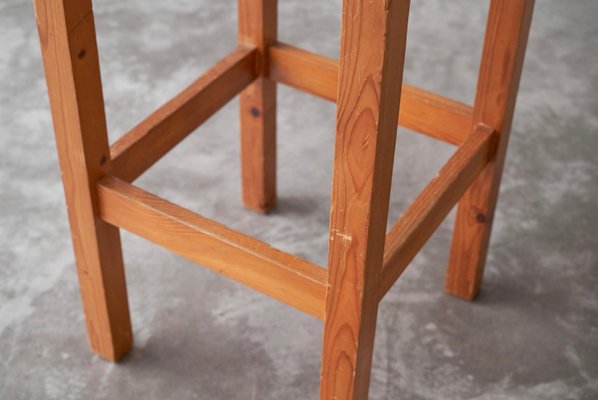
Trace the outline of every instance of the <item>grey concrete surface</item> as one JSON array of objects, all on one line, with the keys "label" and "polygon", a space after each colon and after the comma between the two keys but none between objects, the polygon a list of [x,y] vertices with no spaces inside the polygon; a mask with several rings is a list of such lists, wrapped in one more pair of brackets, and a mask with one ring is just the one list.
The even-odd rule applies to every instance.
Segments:
[{"label": "grey concrete surface", "polygon": [[[598,176],[598,1],[538,0],[482,294],[474,304],[444,295],[442,289],[454,216],[450,216],[381,305],[370,394],[370,399],[598,399]],[[117,366],[104,361],[88,351],[31,0],[0,0],[0,399],[316,399],[318,393],[322,323],[125,233],[123,239],[135,340],[134,350]],[[319,264],[325,265],[334,128],[334,105],[281,86],[279,94],[279,203],[273,214],[264,218],[246,211],[240,206],[238,104],[233,101],[138,181],[143,188]],[[235,47],[235,1],[181,0],[164,2],[95,0],[95,7],[109,128],[112,141]],[[487,1],[465,0],[413,0],[405,81],[469,102],[473,100]],[[340,24],[340,0],[280,0],[280,38],[329,56],[337,56]],[[400,129],[390,217],[393,222],[450,155],[452,147]]]}]

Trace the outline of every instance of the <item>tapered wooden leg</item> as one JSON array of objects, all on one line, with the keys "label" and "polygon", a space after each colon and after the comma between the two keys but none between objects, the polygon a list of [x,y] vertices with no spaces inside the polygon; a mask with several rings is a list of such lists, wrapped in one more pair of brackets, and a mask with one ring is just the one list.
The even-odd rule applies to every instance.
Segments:
[{"label": "tapered wooden leg", "polygon": [[90,1],[48,0],[35,0],[35,8],[58,151],[76,259],[81,293],[85,312],[88,336],[92,349],[104,358],[114,361],[123,356],[132,346],[132,337],[119,233],[118,229],[100,220],[97,211],[96,184],[99,177],[109,172],[111,165],[107,136],[93,15]]},{"label": "tapered wooden leg", "polygon": [[255,46],[259,49],[258,66],[259,78],[242,92],[240,97],[241,119],[241,162],[242,172],[243,202],[246,207],[261,213],[266,213],[274,204],[276,200],[276,83],[267,78],[267,46],[276,40],[277,32],[277,0],[238,0],[239,22],[239,43]]},{"label": "tapered wooden leg", "polygon": [[501,179],[509,136],[533,8],[534,0],[492,0],[491,2],[474,111],[474,126],[483,123],[494,128],[499,134],[499,142],[495,158],[490,162],[464,196],[459,203],[446,282],[446,291],[456,296],[471,300],[478,294],[482,279],[499,187]]},{"label": "tapered wooden leg", "polygon": [[354,400],[367,398],[377,315],[379,291],[394,153],[404,58],[409,0],[343,0],[343,8],[337,122],[330,229],[328,283],[321,380],[321,400]]}]

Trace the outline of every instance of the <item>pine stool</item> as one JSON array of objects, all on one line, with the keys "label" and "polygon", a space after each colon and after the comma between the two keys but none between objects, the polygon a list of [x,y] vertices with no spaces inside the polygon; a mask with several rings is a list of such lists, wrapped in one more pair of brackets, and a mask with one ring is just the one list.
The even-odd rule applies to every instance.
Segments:
[{"label": "pine stool", "polygon": [[[534,0],[491,0],[476,99],[473,107],[402,84],[409,0],[343,0],[340,63],[277,41],[277,0],[239,0],[239,45],[223,60],[109,147],[108,143],[91,0],[35,0],[36,14],[90,345],[94,351],[108,360],[117,361],[133,346],[119,232],[123,228],[324,321],[321,399],[367,399],[378,304],[457,201],[459,205],[446,284],[448,293],[470,300],[479,292],[533,7]],[[329,258],[327,270],[187,210],[134,186],[131,182],[237,94],[241,95],[241,131],[243,200],[246,207],[265,214],[274,204],[276,196],[276,84],[280,82],[338,103],[330,227]],[[387,234],[386,227],[397,123],[457,146],[456,152]]]}]

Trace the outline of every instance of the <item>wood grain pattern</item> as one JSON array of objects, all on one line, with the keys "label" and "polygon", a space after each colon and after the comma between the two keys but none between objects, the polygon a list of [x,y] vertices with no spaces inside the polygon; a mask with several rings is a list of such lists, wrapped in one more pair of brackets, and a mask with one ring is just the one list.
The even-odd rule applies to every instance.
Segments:
[{"label": "wood grain pattern", "polygon": [[495,156],[460,201],[458,209],[445,287],[448,293],[470,300],[477,296],[481,284],[493,220],[511,126],[534,4],[534,0],[492,0],[491,2],[474,109],[474,124],[482,123],[494,128],[499,134],[498,149]]},{"label": "wood grain pattern", "polygon": [[378,304],[380,275],[382,267],[385,232],[388,209],[405,50],[409,0],[343,0],[340,68],[338,89],[337,120],[330,227],[328,282],[322,365],[321,400],[367,400]]},{"label": "wood grain pattern", "polygon": [[[471,132],[473,108],[463,103],[405,84],[402,86],[401,107],[399,111],[399,124],[407,128],[427,135],[454,145],[461,145],[467,138]],[[283,43],[279,42],[269,46],[269,75],[271,79],[331,101],[336,101],[338,78],[338,61],[297,48]]]},{"label": "wood grain pattern", "polygon": [[339,64],[337,60],[304,50],[282,42],[277,42],[268,47],[269,60],[268,71],[269,77],[273,80],[333,102],[337,100]]},{"label": "wood grain pattern", "polygon": [[144,191],[117,178],[107,177],[100,181],[98,188],[101,217],[106,221],[147,239],[175,253],[187,258],[318,318],[323,319],[325,308],[326,270],[290,254],[285,253],[246,235],[242,234]]},{"label": "wood grain pattern", "polygon": [[243,197],[243,202],[246,207],[260,213],[266,213],[276,202],[276,83],[267,78],[266,73],[268,62],[266,48],[277,39],[277,0],[238,0],[239,25],[238,36],[238,44],[255,46],[258,50],[257,67],[259,78],[242,92],[240,98],[241,140],[241,169]]},{"label": "wood grain pattern", "polygon": [[437,175],[426,187],[386,235],[380,295],[380,301],[432,235],[454,206],[494,155],[496,135],[492,129],[484,125],[478,125],[471,136],[455,153]]},{"label": "wood grain pattern", "polygon": [[34,3],[59,158],[77,266],[80,288],[86,320],[89,343],[93,350],[103,357],[113,361],[123,356],[132,347],[132,336],[119,233],[118,229],[97,218],[97,202],[95,188],[97,179],[111,169],[93,15],[90,1],[36,0]]},{"label": "wood grain pattern", "polygon": [[255,67],[258,51],[253,47],[241,46],[233,51],[180,93],[160,107],[111,146],[114,175],[130,182],[134,180],[180,142],[256,79],[257,73]]},{"label": "wood grain pattern", "polygon": [[[118,226],[324,321],[321,380],[321,400],[367,400],[378,304],[460,198],[446,285],[447,292],[471,300],[479,291],[512,120],[534,0],[491,0],[475,108],[402,83],[410,0],[343,0],[340,62],[277,42],[277,0],[239,0],[239,47],[214,67],[109,147],[107,134],[91,0],[34,0],[38,27],[90,345],[99,355],[115,362],[132,347],[132,336]],[[241,161],[244,205],[263,214],[275,204],[276,195],[276,82],[281,82],[338,103],[330,227],[328,270],[289,254],[162,199],[130,183],[241,91]],[[460,147],[390,231],[386,233],[397,123]]]}]

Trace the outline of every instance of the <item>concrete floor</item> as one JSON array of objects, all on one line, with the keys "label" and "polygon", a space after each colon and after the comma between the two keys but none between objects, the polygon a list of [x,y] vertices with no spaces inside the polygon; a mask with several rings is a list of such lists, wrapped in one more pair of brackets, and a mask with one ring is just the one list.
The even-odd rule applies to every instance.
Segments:
[{"label": "concrete floor", "polygon": [[[442,289],[453,218],[452,214],[381,305],[370,399],[598,399],[598,156],[598,1],[538,0],[482,294],[473,304],[443,294]],[[0,13],[0,399],[316,399],[318,394],[322,323],[126,233],[123,238],[135,339],[135,349],[117,366],[103,361],[88,350],[39,50],[30,0],[1,0]],[[238,103],[232,102],[138,181],[141,187],[324,266],[326,258],[334,121],[334,105],[284,87],[279,91],[279,204],[272,216],[260,217],[241,208],[239,198]],[[235,44],[235,0],[182,0],[163,2],[96,0],[95,8],[109,127],[112,141],[227,53]],[[405,81],[472,103],[487,2],[472,0],[413,0]],[[340,19],[340,0],[280,0],[280,38],[329,56],[337,56]],[[392,222],[452,153],[451,147],[401,129],[399,136],[391,208]]]}]

